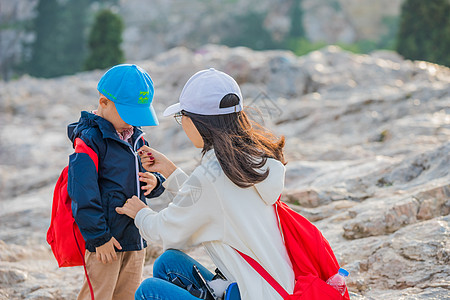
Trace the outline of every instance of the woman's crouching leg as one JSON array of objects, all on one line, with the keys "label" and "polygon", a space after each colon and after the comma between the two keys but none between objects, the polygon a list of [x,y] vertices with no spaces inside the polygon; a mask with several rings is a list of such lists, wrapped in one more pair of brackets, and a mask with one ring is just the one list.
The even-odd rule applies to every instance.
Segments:
[{"label": "woman's crouching leg", "polygon": [[188,291],[169,282],[159,278],[148,278],[141,283],[135,294],[135,300],[151,300],[155,299],[162,300],[197,300],[199,299],[191,295]]},{"label": "woman's crouching leg", "polygon": [[211,280],[214,275],[208,270],[195,260],[183,252],[178,250],[173,249],[169,249],[164,252],[155,262],[153,268],[153,276],[167,281],[172,282],[176,277],[182,281],[186,285],[193,284],[197,287],[201,285],[201,284],[193,274],[193,265],[195,264],[198,268],[206,280]]}]

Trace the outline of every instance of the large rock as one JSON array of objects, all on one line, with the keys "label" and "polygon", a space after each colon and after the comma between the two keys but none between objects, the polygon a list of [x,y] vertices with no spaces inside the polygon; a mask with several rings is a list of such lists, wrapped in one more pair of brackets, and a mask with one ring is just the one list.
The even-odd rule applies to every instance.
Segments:
[{"label": "large rock", "polygon": [[[450,142],[450,70],[434,64],[406,61],[392,52],[377,52],[370,55],[355,55],[335,47],[327,47],[303,57],[296,57],[291,52],[275,51],[256,52],[246,48],[231,48],[209,44],[192,51],[185,47],[175,48],[150,60],[137,62],[150,72],[155,84],[154,106],[159,116],[168,105],[176,102],[186,80],[198,70],[213,67],[230,73],[240,82],[244,98],[244,103],[260,111],[249,115],[278,134],[286,136],[286,179],[282,199],[315,224],[329,241],[341,266],[349,270],[348,284],[352,299],[446,299],[449,287]],[[73,149],[66,135],[66,125],[78,120],[81,110],[95,109],[98,99],[96,85],[103,71],[92,71],[50,80],[37,79],[25,76],[9,83],[0,82],[0,299],[75,299],[84,277],[82,268],[58,268],[45,239],[50,217],[53,186]],[[172,118],[160,118],[160,126],[144,128],[151,146],[163,152],[189,173],[198,165],[201,156]],[[143,276],[151,276],[153,259],[163,250],[157,245],[150,245]],[[193,248],[189,252],[213,271],[214,265],[201,248]],[[166,206],[170,199],[163,197],[150,200],[150,206],[159,211]]]}]

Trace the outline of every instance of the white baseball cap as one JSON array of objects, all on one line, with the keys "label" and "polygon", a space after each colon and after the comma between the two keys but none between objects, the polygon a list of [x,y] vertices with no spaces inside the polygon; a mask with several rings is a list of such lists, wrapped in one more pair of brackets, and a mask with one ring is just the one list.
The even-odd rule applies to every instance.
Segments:
[{"label": "white baseball cap", "polygon": [[[179,102],[168,107],[163,114],[165,116],[169,116],[184,110],[193,113],[203,115],[219,115],[242,111],[243,107],[241,91],[236,81],[230,76],[223,72],[222,72],[212,68],[200,71],[195,74],[188,80],[183,89],[179,98]],[[223,97],[229,94],[235,94],[239,99],[239,104],[231,107],[220,108],[220,103]]]}]

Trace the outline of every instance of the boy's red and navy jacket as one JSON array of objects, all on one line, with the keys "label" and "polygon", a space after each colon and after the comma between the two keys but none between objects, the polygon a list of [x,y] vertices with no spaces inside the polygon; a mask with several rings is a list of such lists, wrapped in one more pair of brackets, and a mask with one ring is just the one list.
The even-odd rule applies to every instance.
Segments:
[{"label": "boy's red and navy jacket", "polygon": [[[142,201],[146,203],[146,198],[141,191],[141,184],[137,175],[136,169],[145,173],[136,150],[143,146],[145,142],[142,138],[143,134],[140,128],[134,126],[134,132],[130,143],[121,140],[118,135],[112,123],[94,114],[83,111],[79,122],[68,125],[68,135],[72,142],[77,138],[81,138],[87,146],[91,148],[98,156],[98,172],[89,155],[85,153],[74,153],[69,157],[68,180],[68,193],[72,200],[72,209],[75,220],[86,242],[86,249],[95,253],[95,248],[109,241],[114,236],[122,247],[122,251],[129,251],[140,250],[146,247],[146,241],[141,237],[133,219],[125,215],[119,215],[114,208],[123,206],[126,200],[134,195],[139,196]],[[154,173],[158,180],[157,186],[147,197],[158,197],[165,190],[161,183],[166,179],[158,173]]]}]

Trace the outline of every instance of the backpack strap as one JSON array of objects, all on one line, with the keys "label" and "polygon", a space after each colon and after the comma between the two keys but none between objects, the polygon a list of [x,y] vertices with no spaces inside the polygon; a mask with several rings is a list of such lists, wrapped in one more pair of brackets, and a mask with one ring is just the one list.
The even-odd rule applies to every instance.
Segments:
[{"label": "backpack strap", "polygon": [[73,232],[77,245],[78,250],[80,255],[82,258],[83,262],[83,266],[85,273],[86,279],[89,287],[91,298],[91,300],[95,300],[94,295],[93,288],[90,279],[88,275],[87,269],[83,253],[77,239],[76,238],[76,231],[75,233],[76,227],[76,223],[74,223],[73,226]]},{"label": "backpack strap", "polygon": [[236,249],[234,250],[243,257],[252,268],[256,271],[274,288],[280,295],[283,299],[290,295],[289,294],[272,276],[255,260],[249,256],[243,253]]},{"label": "backpack strap", "polygon": [[[234,248],[235,251],[242,256],[252,268],[260,274],[260,276],[264,278],[280,295],[283,299],[290,295],[257,261],[256,260]],[[277,219],[277,221],[283,241],[284,243],[284,236],[280,225],[280,221],[277,206],[278,202],[281,198],[281,194],[277,201],[274,205],[275,212]]]}]

